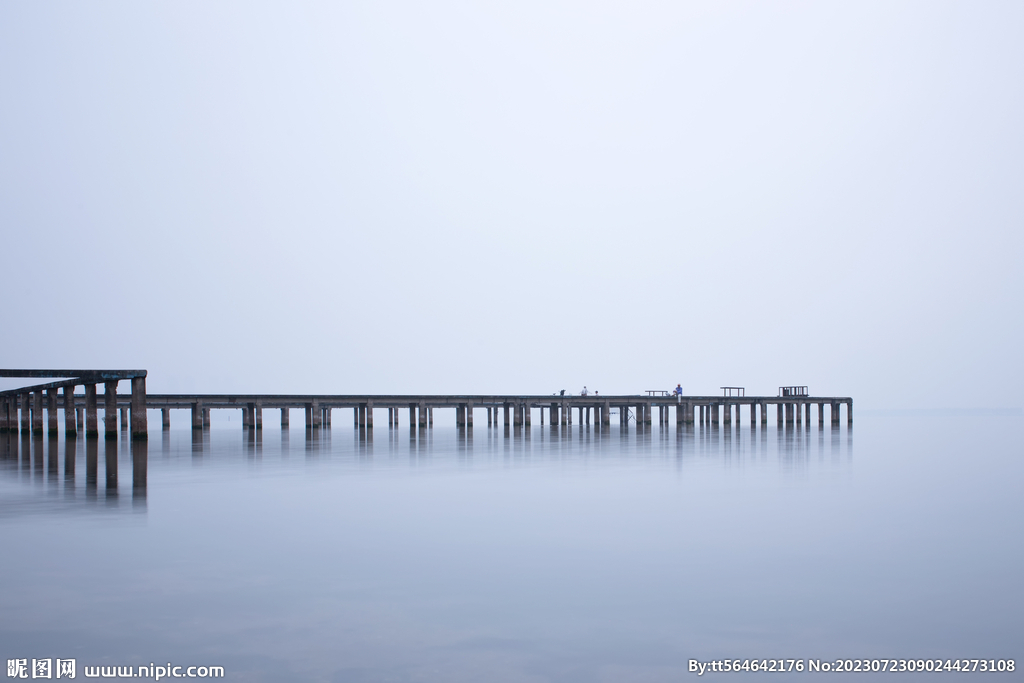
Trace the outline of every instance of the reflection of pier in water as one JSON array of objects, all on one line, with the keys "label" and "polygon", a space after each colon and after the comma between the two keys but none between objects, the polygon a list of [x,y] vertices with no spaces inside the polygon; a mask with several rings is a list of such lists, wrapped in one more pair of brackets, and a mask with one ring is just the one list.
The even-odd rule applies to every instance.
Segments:
[{"label": "reflection of pier in water", "polygon": [[[22,434],[9,431],[0,434],[0,467],[6,475],[47,493],[46,504],[73,508],[98,506],[103,509],[116,509],[124,504],[122,482],[118,473],[127,469],[131,476],[130,507],[135,510],[146,510],[149,461],[149,443],[145,440],[81,438],[72,433],[62,438],[52,434]],[[10,506],[5,506],[4,512],[10,512]],[[14,505],[18,501],[4,501]]]},{"label": "reflection of pier in water", "polygon": [[[844,405],[848,452],[853,415],[851,397],[808,397],[805,387],[782,387],[779,396],[588,395],[290,395],[248,394],[146,394],[145,370],[0,370],[0,377],[57,378],[50,382],[0,392],[0,449],[6,464],[16,463],[19,474],[49,484],[59,480],[63,453],[64,490],[75,493],[76,461],[82,455],[85,464],[84,491],[86,499],[99,499],[99,450],[103,450],[104,499],[118,499],[118,457],[131,456],[133,501],[145,502],[148,466],[148,410],[160,410],[163,436],[160,449],[167,450],[171,410],[188,410],[192,429],[191,451],[196,457],[210,451],[211,410],[239,410],[248,454],[259,458],[263,453],[263,409],[280,410],[281,452],[288,453],[292,409],[304,411],[305,451],[309,454],[331,452],[332,417],[335,410],[350,410],[358,455],[373,455],[374,414],[387,415],[388,451],[407,447],[412,455],[431,452],[435,408],[453,415],[458,437],[455,451],[466,456],[474,452],[473,431],[476,414],[487,417],[487,451],[499,446],[512,456],[534,452],[529,443],[534,439],[541,450],[559,453],[563,447],[592,446],[598,452],[617,426],[620,452],[644,454],[657,450],[736,457],[764,455],[768,451],[767,426],[776,424],[776,452],[797,459],[810,452],[812,417],[818,428],[817,452],[824,453],[824,430],[831,432],[831,453],[838,453]],[[132,394],[116,393],[121,380],[130,380]],[[97,385],[104,384],[102,407],[97,403]],[[652,439],[652,425],[659,424],[658,439]],[[103,441],[98,427],[100,411],[103,416]],[[750,436],[740,435],[744,424],[750,425]],[[534,430],[535,419],[549,429]],[[84,394],[75,394],[75,386],[84,386]]]}]

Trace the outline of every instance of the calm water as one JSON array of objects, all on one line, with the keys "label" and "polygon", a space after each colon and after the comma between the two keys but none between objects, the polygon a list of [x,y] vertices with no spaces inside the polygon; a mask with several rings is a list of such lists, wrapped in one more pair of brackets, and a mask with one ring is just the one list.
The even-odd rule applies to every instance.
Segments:
[{"label": "calm water", "polygon": [[[690,432],[654,427],[646,433],[534,426],[527,437],[478,426],[470,436],[440,426],[421,434],[378,427],[370,440],[337,425],[331,435],[308,441],[301,426],[284,435],[268,427],[258,442],[220,425],[195,440],[189,430],[150,433],[147,488],[134,490],[130,444],[0,437],[0,649],[4,658],[76,658],[80,680],[84,665],[219,665],[230,681],[700,681],[687,660],[762,658],[1022,658],[1024,583],[1022,417],[859,417],[855,428],[778,432],[774,427]],[[707,673],[702,679],[808,680],[879,675]],[[941,674],[945,680],[1023,680],[1016,674]],[[903,674],[896,680],[935,680],[937,674]]]}]

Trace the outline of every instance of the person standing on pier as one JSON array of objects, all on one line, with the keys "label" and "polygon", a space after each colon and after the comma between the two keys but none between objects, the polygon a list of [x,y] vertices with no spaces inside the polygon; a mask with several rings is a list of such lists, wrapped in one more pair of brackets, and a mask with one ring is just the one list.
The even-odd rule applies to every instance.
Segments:
[{"label": "person standing on pier", "polygon": [[673,393],[674,393],[677,399],[677,403],[681,402],[682,391],[681,384],[677,384],[677,386],[675,389]]},{"label": "person standing on pier", "polygon": [[586,386],[584,386],[581,392],[581,396],[586,396],[588,395],[588,391]]}]

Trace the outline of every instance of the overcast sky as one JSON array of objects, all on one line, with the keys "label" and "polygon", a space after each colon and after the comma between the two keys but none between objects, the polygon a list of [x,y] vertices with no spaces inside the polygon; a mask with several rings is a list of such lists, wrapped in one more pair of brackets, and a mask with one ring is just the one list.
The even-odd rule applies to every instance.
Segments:
[{"label": "overcast sky", "polygon": [[717,393],[723,384],[774,395],[781,384],[808,384],[813,395],[852,395],[859,407],[1021,407],[1024,275],[1024,2],[594,3],[176,2],[4,2],[0,7],[0,216],[3,304],[0,367],[147,368],[151,392],[543,393],[587,387],[611,394],[682,385],[687,393]]}]

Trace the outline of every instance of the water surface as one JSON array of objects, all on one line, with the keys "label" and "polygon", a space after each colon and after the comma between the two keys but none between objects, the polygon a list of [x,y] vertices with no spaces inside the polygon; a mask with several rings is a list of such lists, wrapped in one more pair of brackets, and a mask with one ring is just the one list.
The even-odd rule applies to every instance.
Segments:
[{"label": "water surface", "polygon": [[[283,434],[271,426],[257,439],[236,428],[151,432],[145,486],[135,485],[130,442],[0,437],[0,544],[0,647],[7,658],[73,658],[82,665],[200,664],[225,666],[229,681],[674,681],[699,678],[688,670],[689,659],[1019,658],[1023,633],[1022,456],[1020,416],[864,417],[849,428],[652,429],[645,432],[535,426],[523,435],[478,426],[470,433],[439,427],[423,432],[376,427],[371,437],[345,426],[311,439],[301,426]],[[825,674],[770,674],[772,680],[813,680]],[[899,680],[933,680],[936,674],[903,674]],[[768,674],[704,674],[716,680]],[[1019,680],[1016,674],[995,674],[993,680]]]}]

